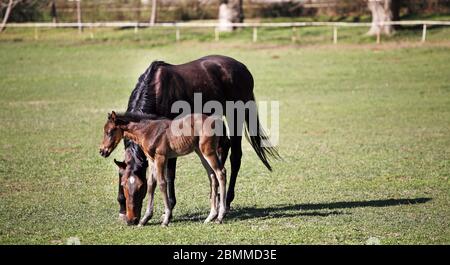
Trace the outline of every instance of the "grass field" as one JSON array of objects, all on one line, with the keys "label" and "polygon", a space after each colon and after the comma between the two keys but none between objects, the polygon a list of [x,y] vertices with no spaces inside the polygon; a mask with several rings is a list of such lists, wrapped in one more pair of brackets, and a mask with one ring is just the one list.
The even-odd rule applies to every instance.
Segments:
[{"label": "grass field", "polygon": [[[218,42],[186,40],[178,44],[159,45],[151,40],[125,41],[121,39],[90,41],[88,34],[73,41],[51,36],[33,42],[33,32],[10,32],[0,38],[0,244],[66,244],[68,238],[77,237],[84,244],[364,244],[373,236],[383,244],[450,244],[450,49],[447,30],[434,32],[444,37],[439,41],[426,44],[397,43],[395,39],[385,44],[296,45],[266,41],[256,44],[240,40]],[[280,100],[280,152],[284,160],[273,163],[274,171],[269,173],[246,142],[244,146],[244,156],[232,210],[223,225],[201,223],[208,213],[208,181],[197,157],[193,155],[179,159],[176,184],[178,201],[170,228],[160,228],[158,216],[162,213],[162,201],[157,191],[156,218],[143,228],[128,227],[117,220],[117,174],[112,158],[122,159],[123,150],[119,149],[108,160],[98,156],[98,149],[102,136],[102,127],[108,111],[125,109],[128,97],[138,77],[153,59],[162,59],[172,63],[182,63],[209,54],[222,54],[234,57],[247,65],[255,77],[255,93],[258,100]]]}]

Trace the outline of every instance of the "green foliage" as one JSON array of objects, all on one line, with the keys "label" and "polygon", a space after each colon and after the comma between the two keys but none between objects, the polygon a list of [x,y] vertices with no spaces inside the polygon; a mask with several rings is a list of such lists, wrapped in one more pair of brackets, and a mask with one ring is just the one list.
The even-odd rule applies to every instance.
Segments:
[{"label": "green foliage", "polygon": [[[37,21],[41,21],[43,17],[43,6],[46,6],[47,1],[26,0],[19,2],[12,10],[10,16],[8,20],[10,22],[24,22]],[[2,14],[6,11],[4,10],[3,10]]]}]

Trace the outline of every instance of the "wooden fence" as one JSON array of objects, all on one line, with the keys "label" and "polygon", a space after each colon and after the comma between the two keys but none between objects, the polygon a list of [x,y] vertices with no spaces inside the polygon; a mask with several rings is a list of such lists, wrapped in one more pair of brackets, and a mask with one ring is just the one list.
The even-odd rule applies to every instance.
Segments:
[{"label": "wooden fence", "polygon": [[[7,27],[12,28],[35,28],[36,33],[38,28],[78,28],[80,34],[84,28],[134,28],[135,33],[138,33],[139,28],[158,27],[166,27],[175,29],[176,40],[179,41],[181,33],[180,32],[182,28],[210,28],[214,29],[215,40],[219,42],[220,36],[219,25],[216,23],[189,23],[184,22],[176,23],[158,23],[151,25],[150,23],[128,22],[96,22],[92,23],[88,22],[79,23],[75,22],[76,23],[11,23],[7,24]],[[253,28],[252,40],[257,43],[258,39],[258,28],[292,28],[293,32],[295,32],[296,28],[307,27],[329,27],[333,28],[333,35],[332,40],[335,45],[338,41],[338,27],[370,27],[372,23],[332,22],[281,22],[277,23],[231,23],[226,25],[237,28]],[[427,30],[428,26],[450,26],[450,21],[396,21],[380,23],[379,26],[391,25],[416,26],[422,26],[422,34],[421,41],[425,43],[427,36]],[[377,44],[381,42],[381,38],[380,34],[377,34],[376,39]]]}]

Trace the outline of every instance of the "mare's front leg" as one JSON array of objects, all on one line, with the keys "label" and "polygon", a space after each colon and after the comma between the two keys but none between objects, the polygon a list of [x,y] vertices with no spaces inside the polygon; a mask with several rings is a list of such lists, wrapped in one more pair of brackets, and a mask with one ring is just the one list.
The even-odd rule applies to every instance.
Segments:
[{"label": "mare's front leg", "polygon": [[176,158],[172,158],[167,160],[167,170],[165,175],[166,175],[167,188],[168,196],[170,207],[173,210],[176,204],[175,184],[176,164]]},{"label": "mare's front leg", "polygon": [[164,214],[162,217],[162,226],[167,226],[169,222],[172,215],[172,210],[170,206],[167,190],[167,185],[165,176],[165,172],[167,160],[165,156],[156,154],[155,157],[155,162],[154,162],[156,177],[163,198],[164,206]]},{"label": "mare's front leg", "polygon": [[124,221],[126,221],[126,199],[125,197],[123,188],[121,184],[121,177],[122,177],[119,173],[118,190],[118,195],[117,200],[119,204],[120,208],[119,211],[119,220]]},{"label": "mare's front leg", "polygon": [[139,223],[139,227],[144,225],[151,219],[153,215],[154,205],[154,194],[156,186],[155,166],[151,166],[151,173],[147,181],[147,186],[148,202],[145,214],[144,215],[141,219]]}]

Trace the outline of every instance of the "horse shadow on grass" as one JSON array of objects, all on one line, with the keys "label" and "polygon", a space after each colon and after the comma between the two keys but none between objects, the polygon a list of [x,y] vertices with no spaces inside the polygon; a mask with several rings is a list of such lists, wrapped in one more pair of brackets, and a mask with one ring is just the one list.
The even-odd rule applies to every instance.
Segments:
[{"label": "horse shadow on grass", "polygon": [[[390,199],[359,201],[344,201],[325,203],[296,204],[292,205],[286,205],[286,204],[260,208],[256,207],[238,207],[231,210],[226,217],[227,220],[243,220],[259,218],[284,218],[304,216],[311,216],[324,217],[336,215],[352,214],[341,210],[356,208],[367,207],[386,207],[404,205],[422,204],[432,200],[432,198],[425,198],[422,197],[418,198]],[[206,214],[202,213],[194,213],[192,214],[186,214],[178,217],[172,222],[201,221],[206,218]]]}]

